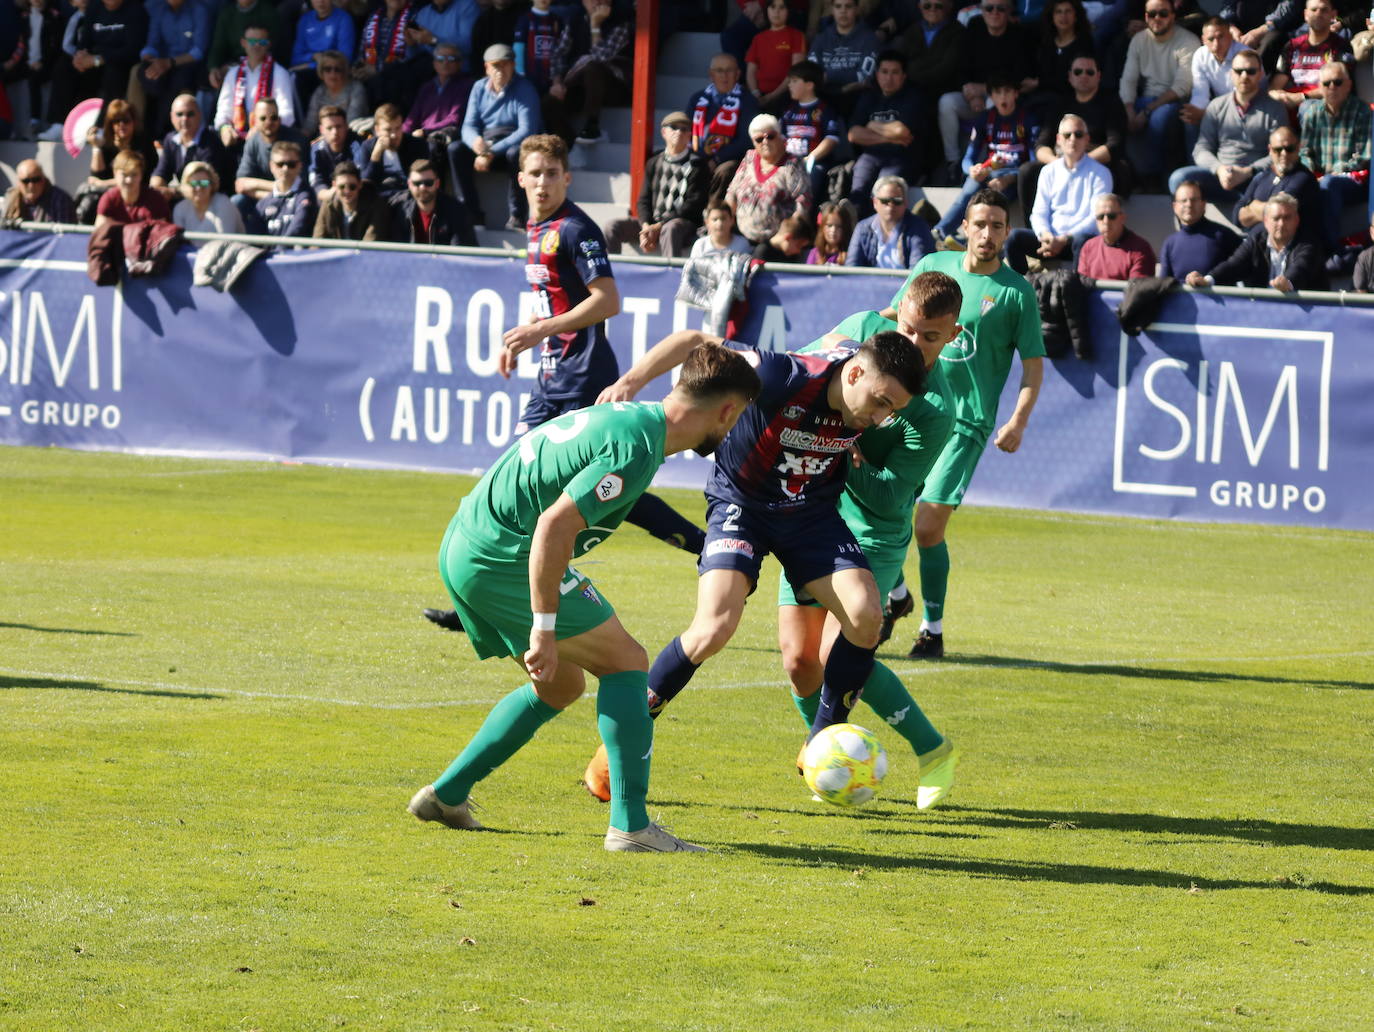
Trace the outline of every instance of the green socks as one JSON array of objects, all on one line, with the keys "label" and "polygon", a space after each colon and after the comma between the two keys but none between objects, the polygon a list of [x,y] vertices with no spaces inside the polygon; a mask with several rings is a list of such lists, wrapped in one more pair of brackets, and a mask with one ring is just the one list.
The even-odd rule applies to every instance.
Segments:
[{"label": "green socks", "polygon": [[813,726],[820,702],[820,692],[818,690],[808,697],[802,697],[792,692],[792,701],[800,713],[808,729]]},{"label": "green socks", "polygon": [[532,684],[527,683],[498,702],[493,708],[472,740],[439,779],[434,782],[435,795],[446,805],[457,805],[467,799],[474,784],[486,777],[523,747],[542,725],[560,712],[537,697]]},{"label": "green socks", "polygon": [[931,547],[919,547],[919,572],[924,620],[929,623],[935,623],[942,620],[946,596],[950,562],[947,544],[943,541]]},{"label": "green socks", "polygon": [[943,736],[936,730],[895,673],[878,661],[864,686],[861,699],[865,703],[909,742],[917,755],[922,755],[938,747],[944,740]]},{"label": "green socks", "polygon": [[649,824],[646,804],[653,736],[653,722],[649,715],[647,698],[648,674],[642,671],[627,671],[606,676],[600,679],[597,699],[598,729],[607,748],[611,791],[610,826],[622,831],[639,831]]}]

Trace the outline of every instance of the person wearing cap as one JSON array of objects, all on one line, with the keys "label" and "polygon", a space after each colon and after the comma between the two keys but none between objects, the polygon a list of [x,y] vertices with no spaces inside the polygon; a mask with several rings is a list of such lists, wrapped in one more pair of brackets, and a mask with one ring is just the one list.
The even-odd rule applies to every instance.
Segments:
[{"label": "person wearing cap", "polygon": [[506,44],[492,44],[483,54],[486,77],[473,84],[464,115],[460,139],[449,146],[448,155],[456,191],[468,206],[474,223],[481,226],[486,221],[475,185],[474,172],[505,171],[509,174],[507,229],[523,231],[529,208],[524,193],[517,183],[519,147],[525,138],[542,131],[540,98],[530,80],[514,72],[514,50]]},{"label": "person wearing cap", "polygon": [[662,119],[660,129],[666,148],[650,156],[646,164],[635,217],[615,219],[602,228],[611,254],[620,254],[623,243],[636,243],[642,253],[684,258],[694,242],[706,202],[709,176],[704,160],[690,150],[691,119],[685,112],[673,111]]}]

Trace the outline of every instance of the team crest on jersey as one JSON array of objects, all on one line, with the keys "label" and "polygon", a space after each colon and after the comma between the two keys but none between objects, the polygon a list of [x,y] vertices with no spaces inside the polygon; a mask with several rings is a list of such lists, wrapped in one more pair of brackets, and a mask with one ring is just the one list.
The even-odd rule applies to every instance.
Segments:
[{"label": "team crest on jersey", "polygon": [[598,593],[590,581],[588,581],[583,588],[581,593],[585,599],[597,605],[601,605],[602,601]]},{"label": "team crest on jersey", "polygon": [[784,417],[791,421],[799,421],[805,416],[806,410],[804,406],[798,405],[789,405],[784,408],[783,413]]},{"label": "team crest on jersey", "polygon": [[596,486],[595,493],[602,502],[610,501],[620,496],[623,491],[624,482],[620,476],[615,474],[607,474]]},{"label": "team crest on jersey", "polygon": [[558,253],[559,247],[559,234],[556,230],[545,233],[541,242],[540,249],[543,254],[547,256],[552,256]]},{"label": "team crest on jersey", "polygon": [[984,295],[981,300],[980,309],[980,315],[985,315],[996,305],[996,298],[992,295]]}]

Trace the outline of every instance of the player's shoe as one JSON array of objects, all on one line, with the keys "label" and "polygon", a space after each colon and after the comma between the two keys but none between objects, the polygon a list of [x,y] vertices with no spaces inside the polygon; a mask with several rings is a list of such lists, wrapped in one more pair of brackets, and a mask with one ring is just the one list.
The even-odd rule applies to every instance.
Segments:
[{"label": "player's shoe", "polygon": [[448,805],[439,800],[432,785],[426,785],[414,795],[408,806],[408,811],[421,821],[436,821],[454,829],[465,830],[482,830],[484,826],[471,815],[472,801],[468,799],[457,805]]},{"label": "player's shoe", "polygon": [[465,630],[460,618],[455,610],[443,610],[432,608],[425,608],[422,613],[426,619],[440,627],[452,631],[461,632]]},{"label": "player's shoe", "polygon": [[932,633],[923,627],[907,655],[907,659],[938,659],[944,657],[944,651],[942,634]]},{"label": "player's shoe", "polygon": [[651,821],[645,828],[635,832],[626,832],[612,827],[608,829],[603,845],[607,851],[647,852],[706,852],[706,848],[683,841]]},{"label": "player's shoe", "polygon": [[959,751],[947,737],[940,746],[919,757],[919,784],[917,792],[917,810],[926,810],[939,806],[952,790]]},{"label": "player's shoe", "polygon": [[611,797],[608,755],[606,747],[603,742],[588,764],[583,776],[582,782],[587,791],[595,798],[602,802],[609,802]]},{"label": "player's shoe", "polygon": [[890,599],[885,607],[878,644],[881,645],[890,639],[896,621],[909,615],[914,611],[915,605],[914,595],[909,592],[904,598],[895,602]]}]

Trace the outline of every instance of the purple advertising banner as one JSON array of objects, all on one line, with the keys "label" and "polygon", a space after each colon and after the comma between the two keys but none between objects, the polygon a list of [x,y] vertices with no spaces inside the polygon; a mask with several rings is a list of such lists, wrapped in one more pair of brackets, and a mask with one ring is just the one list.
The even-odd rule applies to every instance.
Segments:
[{"label": "purple advertising banner", "polygon": [[[0,444],[269,459],[472,472],[484,469],[509,444],[537,367],[528,353],[510,381],[496,372],[501,334],[531,314],[520,259],[323,250],[281,254],[253,264],[230,294],[192,285],[190,248],[179,254],[167,276],[127,280],[118,288],[96,288],[85,274],[85,239],[0,231]],[[967,499],[971,503],[1208,520],[1374,529],[1374,345],[1374,309],[1259,301],[1190,293],[1169,296],[1157,321],[1138,338],[1123,335],[1113,313],[1119,296],[1098,291],[1089,312],[1096,357],[1047,361],[1044,387],[1020,451],[1010,456],[989,446]],[[893,276],[763,275],[755,279],[742,339],[771,349],[798,348],[852,312],[884,307],[901,281]],[[617,262],[622,311],[609,326],[622,369],[671,330],[701,325],[701,314],[675,301],[679,269]],[[662,485],[697,486],[704,480],[708,459],[675,455],[659,474]],[[1009,413],[1019,374],[1014,365],[1002,407]],[[666,376],[644,395],[658,398],[668,387]]]}]

